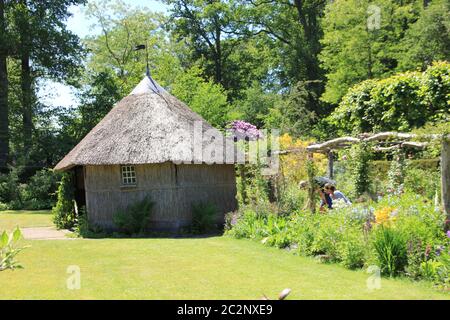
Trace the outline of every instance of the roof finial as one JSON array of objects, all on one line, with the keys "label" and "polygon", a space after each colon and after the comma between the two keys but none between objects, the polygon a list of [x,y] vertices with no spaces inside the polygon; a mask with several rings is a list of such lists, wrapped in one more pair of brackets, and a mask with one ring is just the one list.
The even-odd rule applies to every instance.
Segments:
[{"label": "roof finial", "polygon": [[136,51],[145,49],[146,55],[146,75],[153,85],[153,86],[156,90],[156,91],[152,88],[153,91],[155,91],[155,93],[159,93],[159,91],[158,87],[155,83],[151,76],[150,71],[149,65],[148,50],[148,46],[144,44],[139,44],[141,45],[136,45],[134,49]]}]

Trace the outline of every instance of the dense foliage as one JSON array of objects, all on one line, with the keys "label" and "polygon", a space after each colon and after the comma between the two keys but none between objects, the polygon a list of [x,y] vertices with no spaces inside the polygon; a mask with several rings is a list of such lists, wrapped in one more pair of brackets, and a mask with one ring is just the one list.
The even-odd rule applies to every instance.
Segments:
[{"label": "dense foliage", "polygon": [[9,209],[27,209],[32,210],[51,209],[55,202],[57,189],[58,175],[48,169],[44,169],[37,171],[34,175],[30,177],[27,183],[21,183],[19,177],[23,169],[21,168],[12,168],[8,174],[0,174],[0,210]]},{"label": "dense foliage", "polygon": [[407,131],[424,126],[428,122],[448,122],[450,114],[449,96],[450,88],[450,64],[446,62],[436,62],[422,73],[416,72],[409,72],[392,76],[388,78],[379,80],[367,80],[351,88],[343,98],[339,106],[329,117],[329,122],[337,128],[340,134],[346,134],[366,132],[389,131],[393,130],[400,131]]}]

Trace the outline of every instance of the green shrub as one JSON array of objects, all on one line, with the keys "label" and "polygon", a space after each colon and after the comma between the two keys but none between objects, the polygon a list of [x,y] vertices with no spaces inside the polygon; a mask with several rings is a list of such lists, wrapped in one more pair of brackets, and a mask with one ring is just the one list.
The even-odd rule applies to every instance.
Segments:
[{"label": "green shrub", "polygon": [[405,176],[404,184],[404,188],[405,192],[409,192],[419,194],[428,198],[429,199],[433,199],[436,193],[440,194],[440,174],[439,170],[435,170],[429,169],[428,170],[417,168],[409,168]]},{"label": "green shrub", "polygon": [[5,230],[0,236],[0,272],[7,269],[11,269],[22,268],[22,267],[16,260],[16,255],[26,247],[20,247],[17,245],[18,241],[22,238],[21,230],[17,227],[9,236]]},{"label": "green shrub", "polygon": [[93,224],[89,223],[86,209],[83,205],[78,211],[78,214],[77,221],[74,227],[74,231],[78,237],[91,238],[98,238],[107,236],[107,233],[100,226]]},{"label": "green shrub", "polygon": [[379,225],[373,233],[373,246],[376,253],[377,260],[382,273],[390,276],[394,276],[404,270],[407,263],[407,254],[405,241],[401,233],[397,230]]},{"label": "green shrub", "polygon": [[57,194],[57,202],[55,206],[52,210],[53,216],[53,221],[58,229],[70,229],[74,227],[76,223],[75,202],[75,190],[72,172],[67,172],[63,174],[63,175],[59,184]]},{"label": "green shrub", "polygon": [[129,206],[124,210],[116,212],[113,216],[113,223],[124,233],[128,235],[138,234],[144,232],[148,226],[154,204],[147,196],[141,201]]},{"label": "green shrub", "polygon": [[21,209],[22,205],[21,192],[22,187],[19,180],[20,169],[11,167],[9,173],[5,174],[0,174],[0,201],[8,206],[8,209]]},{"label": "green shrub", "polygon": [[450,246],[448,244],[446,249],[442,250],[440,254],[438,255],[436,259],[439,264],[436,269],[436,273],[434,279],[438,284],[443,286],[447,291],[450,287],[450,254],[449,250]]},{"label": "green shrub", "polygon": [[198,234],[211,231],[216,227],[216,219],[218,211],[214,204],[206,203],[200,203],[192,205],[192,217],[191,232]]},{"label": "green shrub", "polygon": [[339,220],[337,216],[333,214],[334,215],[322,215],[319,220],[314,233],[314,239],[312,243],[311,250],[312,255],[326,255],[328,261],[340,261],[339,256],[338,245],[343,239],[343,235],[344,227]]},{"label": "green shrub", "polygon": [[300,210],[304,207],[307,200],[307,191],[303,190],[296,185],[291,184],[285,188],[281,193],[278,202],[279,208],[281,212],[288,214],[292,214],[292,213]]},{"label": "green shrub", "polygon": [[308,256],[313,254],[312,251],[312,246],[314,241],[315,235],[318,225],[317,219],[320,217],[314,214],[307,213],[307,214],[298,217],[295,221],[296,223],[292,225],[293,242],[297,245],[297,252],[302,255]]},{"label": "green shrub", "polygon": [[22,199],[25,209],[35,210],[50,209],[55,205],[56,199],[55,200],[57,187],[58,175],[49,169],[43,169],[36,172],[36,174],[32,176],[28,182],[24,187],[22,193]]},{"label": "green shrub", "polygon": [[345,233],[342,241],[337,245],[339,257],[341,261],[341,264],[347,268],[352,269],[362,268],[367,260],[367,242],[364,238],[364,236],[360,229],[356,228],[349,228]]},{"label": "green shrub", "polygon": [[238,214],[237,220],[233,228],[226,233],[238,239],[240,238],[260,239],[266,235],[265,228],[265,215],[259,214],[254,209],[249,206],[244,206]]},{"label": "green shrub", "polygon": [[407,131],[424,126],[428,122],[448,122],[448,96],[450,64],[444,61],[434,63],[423,72],[409,72],[397,74],[387,78],[376,80],[366,80],[350,88],[337,107],[327,119],[330,124],[334,125],[340,135],[353,134],[365,132],[388,131]]}]

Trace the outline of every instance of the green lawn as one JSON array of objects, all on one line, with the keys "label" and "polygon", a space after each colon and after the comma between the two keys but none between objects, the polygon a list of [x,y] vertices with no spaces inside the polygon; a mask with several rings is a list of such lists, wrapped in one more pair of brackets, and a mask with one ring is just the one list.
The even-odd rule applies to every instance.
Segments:
[{"label": "green lawn", "polygon": [[[190,299],[258,299],[264,294],[274,298],[283,288],[292,288],[291,299],[450,299],[449,295],[433,289],[429,283],[420,282],[416,283],[406,279],[400,280],[381,279],[381,289],[370,292],[366,287],[366,281],[369,275],[362,271],[350,271],[336,265],[326,265],[318,263],[312,259],[295,256],[285,251],[266,247],[259,243],[246,240],[238,240],[224,237],[189,239],[94,239],[23,241],[30,246],[18,256],[25,269],[0,271],[0,299]],[[67,290],[66,283],[69,276],[66,269],[72,265],[80,266],[81,274],[81,288],[77,290]],[[24,213],[13,215],[20,219]],[[0,228],[4,225],[0,219]]]},{"label": "green lawn", "polygon": [[51,211],[45,210],[33,211],[20,210],[16,211],[0,211],[0,230],[13,230],[16,226],[25,227],[38,227],[51,226],[53,225]]}]

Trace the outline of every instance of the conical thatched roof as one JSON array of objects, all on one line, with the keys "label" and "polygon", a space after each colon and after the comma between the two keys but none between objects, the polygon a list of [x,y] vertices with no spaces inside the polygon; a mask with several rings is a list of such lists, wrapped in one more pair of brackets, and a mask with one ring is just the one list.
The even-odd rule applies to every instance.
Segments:
[{"label": "conical thatched roof", "polygon": [[[161,163],[169,161],[177,163],[211,163],[234,163],[234,143],[229,139],[225,139],[221,133],[210,125],[201,117],[180,101],[168,93],[147,75],[130,94],[117,103],[107,115],[56,165],[55,170],[65,170],[78,165],[144,164],[153,163]],[[208,157],[213,149],[214,158]],[[199,140],[198,135],[203,135],[203,139]],[[211,138],[211,132],[216,137]]]}]

